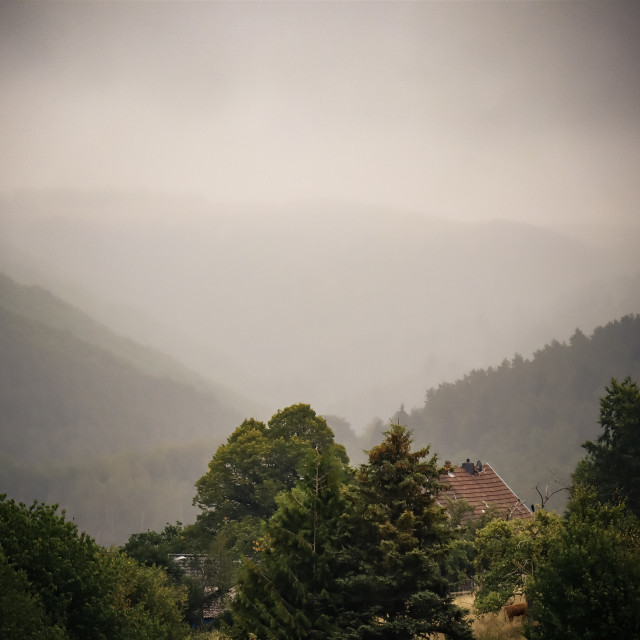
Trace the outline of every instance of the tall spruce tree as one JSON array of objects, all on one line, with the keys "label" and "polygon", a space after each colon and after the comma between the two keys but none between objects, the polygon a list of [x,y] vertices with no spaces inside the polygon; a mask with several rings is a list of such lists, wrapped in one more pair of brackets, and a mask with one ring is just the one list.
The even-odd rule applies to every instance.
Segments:
[{"label": "tall spruce tree", "polygon": [[441,634],[450,639],[472,639],[471,630],[463,611],[453,604],[447,581],[441,570],[443,558],[449,549],[453,534],[444,511],[435,500],[440,485],[436,455],[428,458],[429,448],[411,451],[411,433],[403,426],[395,423],[385,434],[385,440],[369,452],[369,462],[360,467],[357,486],[352,492],[353,509],[343,518],[345,530],[335,543],[339,549],[336,567],[336,591],[339,609],[336,619],[337,631],[330,637],[336,640],[404,640]]},{"label": "tall spruce tree", "polygon": [[264,536],[256,542],[257,557],[253,559],[245,558],[232,607],[234,624],[231,635],[238,638],[255,637],[262,639],[282,640],[325,639],[336,629],[335,588],[332,567],[332,544],[340,518],[346,507],[340,490],[347,476],[347,468],[342,459],[331,449],[324,453],[313,451],[308,454],[303,480],[290,491],[277,497],[278,508],[266,525]]}]

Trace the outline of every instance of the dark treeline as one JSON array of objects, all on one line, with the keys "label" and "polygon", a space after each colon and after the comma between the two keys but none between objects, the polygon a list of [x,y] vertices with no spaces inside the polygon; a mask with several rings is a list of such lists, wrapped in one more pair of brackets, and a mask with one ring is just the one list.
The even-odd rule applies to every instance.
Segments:
[{"label": "dark treeline", "polygon": [[[536,352],[530,360],[518,355],[496,367],[473,371],[454,383],[445,383],[428,390],[424,406],[402,416],[401,420],[412,426],[417,444],[430,443],[440,455],[459,463],[467,458],[483,460],[492,464],[519,496],[531,504],[540,501],[536,488],[566,486],[577,462],[584,453],[580,444],[596,435],[600,429],[597,423],[599,397],[611,378],[640,377],[640,315],[630,315],[597,328],[590,337],[577,330],[568,343],[552,342]],[[563,505],[558,500],[554,505],[559,508]]]},{"label": "dark treeline", "polygon": [[28,503],[35,499],[51,504],[60,504],[79,527],[88,532],[102,544],[119,544],[135,531],[158,528],[169,520],[192,521],[197,513],[191,503],[194,483],[216,446],[215,440],[195,441],[187,445],[167,445],[140,452],[123,452],[109,456],[99,456],[80,462],[61,464],[54,461],[37,465],[19,464],[6,457],[0,459],[0,487],[13,498]]}]

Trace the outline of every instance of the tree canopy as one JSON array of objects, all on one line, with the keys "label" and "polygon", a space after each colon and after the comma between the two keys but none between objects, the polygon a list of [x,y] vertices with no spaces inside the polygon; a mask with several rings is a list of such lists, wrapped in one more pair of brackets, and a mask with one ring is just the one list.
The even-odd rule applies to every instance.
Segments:
[{"label": "tree canopy", "polygon": [[261,521],[271,515],[276,509],[276,497],[278,493],[291,489],[301,478],[299,467],[311,451],[322,453],[332,450],[345,464],[349,462],[343,446],[334,443],[333,433],[324,420],[308,404],[296,404],[277,412],[267,424],[253,419],[246,419],[229,437],[226,443],[218,448],[209,464],[209,471],[196,482],[197,492],[193,502],[203,510],[198,519],[199,524],[213,534],[221,534],[223,528],[236,530],[231,536],[239,541],[235,544],[248,551],[247,545],[255,535]]},{"label": "tree canopy", "polygon": [[475,578],[478,585],[474,607],[480,613],[497,612],[516,595],[524,595],[528,581],[535,571],[536,566],[546,558],[550,542],[558,533],[562,526],[562,519],[554,512],[548,512],[543,509],[536,511],[533,518],[508,520],[494,519],[488,523],[476,533],[474,544],[476,555],[474,562],[475,566]]},{"label": "tree canopy", "polygon": [[[99,640],[177,640],[185,637],[187,629],[182,622],[181,610],[184,603],[185,593],[171,586],[163,570],[152,567],[144,567],[120,552],[100,547],[84,533],[78,533],[76,526],[57,513],[57,507],[36,503],[28,507],[0,495],[0,594],[0,628],[2,637],[21,637],[81,640],[88,638]],[[22,630],[22,620],[16,620],[14,606],[24,606],[24,612],[33,615]]]},{"label": "tree canopy", "polygon": [[548,538],[548,551],[540,560],[527,586],[527,597],[531,603],[533,624],[528,625],[526,635],[529,640],[611,640],[640,637],[640,527],[637,519],[622,504],[600,503],[593,489],[577,488],[572,496],[568,518],[555,536]]},{"label": "tree canopy", "polygon": [[636,516],[640,516],[640,390],[637,383],[627,376],[623,381],[619,383],[614,377],[606,388],[606,395],[601,398],[599,423],[603,431],[595,441],[586,441],[583,445],[588,455],[580,462],[574,475],[574,483],[595,486],[599,500],[614,502],[624,500],[628,507]]},{"label": "tree canopy", "polygon": [[[259,534],[254,538],[251,553],[244,554],[242,570],[238,574],[231,606],[233,622],[224,632],[237,639],[260,638],[271,640],[341,639],[371,639],[392,640],[439,634],[451,639],[470,640],[471,632],[463,610],[455,606],[449,593],[450,586],[443,568],[455,533],[435,496],[440,488],[437,456],[430,456],[428,448],[413,451],[410,433],[402,425],[392,425],[381,443],[368,453],[369,461],[355,473],[348,467],[343,450],[326,437],[324,443],[315,436],[324,432],[324,425],[318,423],[306,436],[315,446],[308,446],[295,468],[299,481],[275,497],[276,510],[263,518]],[[246,436],[264,443],[272,427],[276,444],[282,440],[274,419],[268,426],[248,422],[227,441],[229,449]],[[287,428],[286,441],[296,453],[301,431],[285,412],[278,413],[278,429]],[[294,417],[307,415],[306,426],[314,417],[306,406],[293,407]],[[220,449],[209,470],[220,470]],[[223,523],[216,536],[226,529]]]},{"label": "tree canopy", "polygon": [[477,590],[475,606],[479,612],[497,611],[515,595],[525,596],[529,606],[525,635],[529,640],[608,639],[640,636],[640,523],[632,508],[636,499],[634,474],[638,432],[638,386],[628,378],[621,383],[613,379],[601,401],[600,423],[604,434],[595,442],[586,442],[587,456],[577,467],[565,517],[539,509],[531,520],[492,521],[477,532],[475,541]]}]

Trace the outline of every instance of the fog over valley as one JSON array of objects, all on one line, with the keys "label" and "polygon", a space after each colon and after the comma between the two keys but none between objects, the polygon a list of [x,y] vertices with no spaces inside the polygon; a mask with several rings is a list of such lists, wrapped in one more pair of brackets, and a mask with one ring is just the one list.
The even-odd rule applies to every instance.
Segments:
[{"label": "fog over valley", "polygon": [[[46,495],[53,476],[68,496],[84,487],[78,480],[95,463],[106,499],[104,512],[86,510],[79,519],[110,544],[135,530],[193,516],[189,499],[213,452],[245,416],[267,421],[278,409],[305,402],[340,428],[353,453],[373,444],[365,438],[404,408],[422,442],[435,441],[440,459],[467,455],[518,470],[518,458],[544,439],[546,460],[559,452],[575,465],[583,439],[594,436],[598,394],[611,376],[633,375],[640,358],[619,346],[637,330],[640,294],[640,5],[634,2],[18,2],[0,2],[0,142],[0,320],[4,328],[0,428],[6,441],[25,436],[0,454],[5,478],[31,478],[20,490],[24,499]],[[426,392],[502,363],[502,373],[515,369],[511,391],[531,399],[531,441],[516,451],[505,444],[518,428],[519,412],[508,413],[512,425],[494,429],[499,401],[485,397],[492,406],[469,434],[446,402],[425,412]],[[569,362],[589,379],[579,414],[584,433],[552,410],[543,388]],[[569,472],[569,468],[541,468],[533,458],[511,482],[531,501],[537,481]],[[118,530],[117,505],[132,492],[109,485],[115,468],[141,490]],[[168,514],[143,493],[164,477]],[[556,363],[529,362],[526,375],[520,367],[551,344]],[[581,337],[625,316],[634,316],[588,342]],[[53,459],[47,460],[49,437],[56,443]],[[139,469],[153,470],[138,482]]]},{"label": "fog over valley", "polygon": [[334,202],[302,202],[276,208],[215,206],[199,200],[172,196],[101,193],[48,192],[5,197],[1,202],[7,260],[3,269],[29,282],[42,283],[121,333],[166,352],[207,377],[260,403],[266,412],[299,401],[310,402],[319,412],[344,417],[359,431],[375,416],[388,419],[400,405],[421,406],[427,388],[476,368],[494,365],[518,352],[527,356],[554,338],[567,339],[576,327],[590,331],[597,325],[638,309],[639,293],[634,247],[597,246],[542,228],[510,221],[474,222],[448,221],[399,211]]}]

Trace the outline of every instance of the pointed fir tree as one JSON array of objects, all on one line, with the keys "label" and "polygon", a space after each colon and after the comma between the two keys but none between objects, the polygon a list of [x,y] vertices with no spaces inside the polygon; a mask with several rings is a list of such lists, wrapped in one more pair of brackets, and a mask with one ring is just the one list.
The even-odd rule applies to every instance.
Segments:
[{"label": "pointed fir tree", "polygon": [[341,488],[347,476],[347,466],[330,450],[322,454],[316,451],[309,454],[303,480],[290,491],[278,496],[278,509],[266,525],[264,536],[256,542],[257,558],[245,559],[232,606],[233,620],[232,636],[238,638],[254,637],[272,640],[295,640],[327,638],[335,628],[335,591],[332,567],[332,543],[339,520],[345,509]]},{"label": "pointed fir tree", "polygon": [[443,559],[450,547],[453,533],[444,511],[435,500],[440,486],[436,455],[427,459],[429,448],[411,451],[412,438],[406,428],[396,423],[385,434],[385,440],[369,452],[369,463],[361,466],[356,489],[351,492],[353,508],[344,518],[344,531],[336,542],[339,549],[336,566],[338,609],[336,624],[338,630],[329,637],[335,640],[404,640],[441,634],[446,638],[468,640],[473,638],[464,611],[453,604],[447,581],[441,570]]}]

